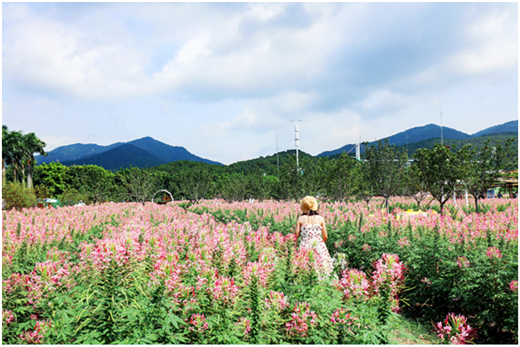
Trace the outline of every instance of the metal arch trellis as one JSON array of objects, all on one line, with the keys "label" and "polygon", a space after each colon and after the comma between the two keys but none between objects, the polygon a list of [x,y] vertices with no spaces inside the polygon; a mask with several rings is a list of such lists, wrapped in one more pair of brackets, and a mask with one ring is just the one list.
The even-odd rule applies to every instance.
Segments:
[{"label": "metal arch trellis", "polygon": [[160,189],[162,190],[159,190],[156,192],[154,194],[151,201],[154,202],[154,199],[157,193],[161,192],[165,192],[169,194],[170,197],[172,202],[174,201],[172,194],[168,191],[164,189]]}]

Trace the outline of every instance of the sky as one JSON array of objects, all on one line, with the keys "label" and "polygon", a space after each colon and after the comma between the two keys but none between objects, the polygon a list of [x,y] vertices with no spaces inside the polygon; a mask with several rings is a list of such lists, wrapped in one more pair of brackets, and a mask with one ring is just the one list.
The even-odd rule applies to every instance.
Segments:
[{"label": "sky", "polygon": [[360,141],[374,141],[414,127],[435,124],[441,125],[471,134],[491,126],[518,119],[518,3],[363,3],[271,3],[102,3],[34,3],[2,2],[2,124],[25,133],[33,132],[47,144],[46,151],[76,143],[92,143],[103,145],[134,140],[147,136],[173,146],[182,146],[197,156],[228,164],[295,148],[294,125],[299,124],[300,150],[313,155]]}]

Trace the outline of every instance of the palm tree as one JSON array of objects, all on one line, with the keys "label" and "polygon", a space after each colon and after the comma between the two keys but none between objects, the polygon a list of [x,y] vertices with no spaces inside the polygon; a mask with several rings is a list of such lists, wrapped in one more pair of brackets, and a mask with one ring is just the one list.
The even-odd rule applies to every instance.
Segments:
[{"label": "palm tree", "polygon": [[49,154],[43,149],[46,145],[43,141],[38,138],[33,132],[23,136],[22,148],[24,163],[27,169],[27,187],[31,189],[33,184],[32,179],[32,174],[35,162],[34,153],[37,153],[46,157]]},{"label": "palm tree", "polygon": [[5,169],[6,165],[13,165],[14,173],[14,182],[17,182],[18,170],[21,166],[21,163],[23,159],[22,142],[24,137],[21,132],[17,131],[9,131],[6,125],[2,125],[2,169],[3,179],[5,182]]}]

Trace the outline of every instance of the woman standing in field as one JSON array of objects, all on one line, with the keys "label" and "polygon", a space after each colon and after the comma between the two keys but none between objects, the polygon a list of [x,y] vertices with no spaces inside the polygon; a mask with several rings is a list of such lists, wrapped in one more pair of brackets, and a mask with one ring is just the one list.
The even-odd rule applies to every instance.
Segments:
[{"label": "woman standing in field", "polygon": [[296,241],[301,235],[299,249],[306,248],[312,248],[320,255],[325,273],[330,274],[333,269],[333,260],[330,256],[325,244],[327,237],[327,232],[324,218],[319,215],[317,211],[318,207],[318,202],[313,196],[307,196],[302,199],[300,206],[303,214],[298,218],[296,226]]}]

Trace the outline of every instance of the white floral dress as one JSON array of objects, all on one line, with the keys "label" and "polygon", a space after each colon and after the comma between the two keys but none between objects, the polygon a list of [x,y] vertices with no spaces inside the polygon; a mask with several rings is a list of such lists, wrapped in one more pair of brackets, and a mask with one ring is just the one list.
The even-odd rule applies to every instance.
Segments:
[{"label": "white floral dress", "polygon": [[300,230],[300,234],[301,238],[300,242],[299,249],[306,248],[314,248],[315,250],[320,256],[324,270],[325,274],[330,274],[333,269],[333,259],[331,258],[324,241],[322,237],[322,229],[320,224],[302,224]]}]

